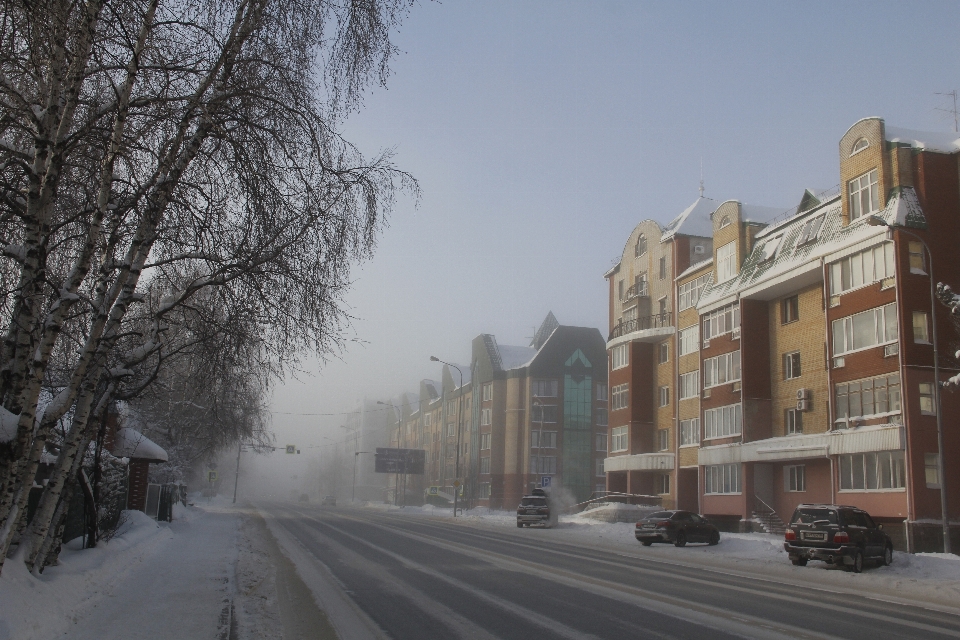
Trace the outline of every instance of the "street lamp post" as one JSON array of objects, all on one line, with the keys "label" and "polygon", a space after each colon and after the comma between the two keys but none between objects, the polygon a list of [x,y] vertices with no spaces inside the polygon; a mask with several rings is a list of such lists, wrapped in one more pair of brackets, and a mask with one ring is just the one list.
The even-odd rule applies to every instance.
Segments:
[{"label": "street lamp post", "polygon": [[873,226],[884,226],[891,230],[895,229],[919,241],[926,252],[929,262],[930,297],[933,346],[934,374],[934,397],[937,426],[938,446],[938,463],[940,478],[940,494],[942,525],[944,540],[944,553],[951,553],[951,547],[946,492],[946,482],[941,401],[941,384],[939,368],[937,323],[936,318],[936,304],[932,253],[926,242],[918,235],[905,229],[899,225],[889,223],[879,216],[871,215],[866,220],[867,224]]},{"label": "street lamp post", "polygon": [[355,502],[356,475],[357,471],[357,462],[359,454],[366,454],[371,452],[363,451],[355,451],[355,457],[353,473],[353,481],[352,498],[351,502]]},{"label": "street lamp post", "polygon": [[[462,409],[463,405],[463,379],[462,372],[459,367],[450,363],[441,360],[435,356],[431,356],[429,360],[445,364],[457,370],[460,378],[460,384],[459,386],[461,395],[458,400],[458,410],[457,429],[455,467],[456,482],[460,482],[460,462],[461,440]],[[454,487],[454,517],[457,517],[458,509],[458,500],[461,484]]]},{"label": "street lamp post", "polygon": [[398,506],[398,496],[400,488],[399,481],[399,460],[400,448],[401,426],[401,412],[393,403],[389,402],[386,403],[378,400],[376,404],[393,407],[397,412],[398,419],[397,454],[397,470],[395,476],[395,506]]}]

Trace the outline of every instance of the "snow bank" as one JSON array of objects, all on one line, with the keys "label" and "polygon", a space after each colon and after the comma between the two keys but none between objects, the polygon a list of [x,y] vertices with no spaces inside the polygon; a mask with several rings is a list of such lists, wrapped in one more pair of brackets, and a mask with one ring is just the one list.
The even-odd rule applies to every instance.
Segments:
[{"label": "snow bank", "polygon": [[16,437],[18,425],[19,416],[14,414],[0,406],[0,443],[12,441]]}]

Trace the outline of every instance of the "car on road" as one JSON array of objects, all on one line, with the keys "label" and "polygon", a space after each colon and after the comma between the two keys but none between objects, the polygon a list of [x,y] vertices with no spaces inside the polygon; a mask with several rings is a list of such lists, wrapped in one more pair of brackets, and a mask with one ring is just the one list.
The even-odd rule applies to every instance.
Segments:
[{"label": "car on road", "polygon": [[557,524],[558,518],[558,510],[551,503],[549,495],[542,489],[534,489],[530,494],[522,497],[517,509],[517,528],[533,525],[540,525],[546,528],[550,528]]},{"label": "car on road", "polygon": [[645,546],[649,546],[656,542],[672,543],[678,547],[683,547],[688,542],[701,542],[716,546],[720,540],[720,534],[718,528],[702,516],[692,512],[681,510],[664,510],[655,512],[636,523],[635,538]]},{"label": "car on road", "polygon": [[843,565],[858,573],[862,571],[865,560],[874,560],[885,566],[893,562],[893,546],[891,538],[883,529],[882,524],[876,524],[867,512],[852,506],[825,504],[802,504],[797,506],[785,532],[784,548],[794,565],[805,566],[809,560],[817,560],[836,565]]},{"label": "car on road", "polygon": [[329,496],[324,496],[321,502],[321,506],[336,506],[336,496],[327,495]]}]

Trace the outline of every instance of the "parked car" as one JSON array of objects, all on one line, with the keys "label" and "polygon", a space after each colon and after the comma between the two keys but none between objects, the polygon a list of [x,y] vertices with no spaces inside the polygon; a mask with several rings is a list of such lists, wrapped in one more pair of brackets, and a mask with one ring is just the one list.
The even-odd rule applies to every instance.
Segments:
[{"label": "parked car", "polygon": [[540,525],[548,529],[558,523],[558,510],[551,505],[549,495],[542,489],[534,489],[530,495],[523,496],[517,510],[517,528],[532,525]]},{"label": "parked car", "polygon": [[678,547],[683,547],[688,542],[704,542],[714,546],[720,542],[719,529],[702,516],[688,511],[678,510],[665,510],[655,512],[638,522],[635,529],[635,538],[645,546],[649,546],[656,542],[672,543]]},{"label": "parked car", "polygon": [[882,524],[876,524],[867,512],[852,506],[823,504],[800,504],[790,519],[785,535],[784,548],[794,565],[805,566],[809,560],[818,560],[833,564],[849,566],[856,573],[861,573],[865,559],[875,560],[886,566],[893,562],[893,545],[890,537],[883,531]]},{"label": "parked car", "polygon": [[324,496],[321,502],[321,506],[336,506],[336,496],[326,495],[328,496]]}]

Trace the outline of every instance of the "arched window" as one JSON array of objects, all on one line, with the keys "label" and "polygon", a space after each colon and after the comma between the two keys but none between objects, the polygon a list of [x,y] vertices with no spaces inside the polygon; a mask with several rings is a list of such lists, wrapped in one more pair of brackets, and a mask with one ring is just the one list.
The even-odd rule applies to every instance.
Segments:
[{"label": "arched window", "polygon": [[862,137],[856,141],[853,146],[850,154],[851,156],[865,149],[869,146],[869,142],[864,138]]},{"label": "arched window", "polygon": [[731,224],[731,222],[728,216],[724,216],[721,221],[719,227],[721,229]]},{"label": "arched window", "polygon": [[642,233],[638,238],[635,248],[635,257],[639,257],[643,255],[647,252],[647,241],[644,235]]}]

